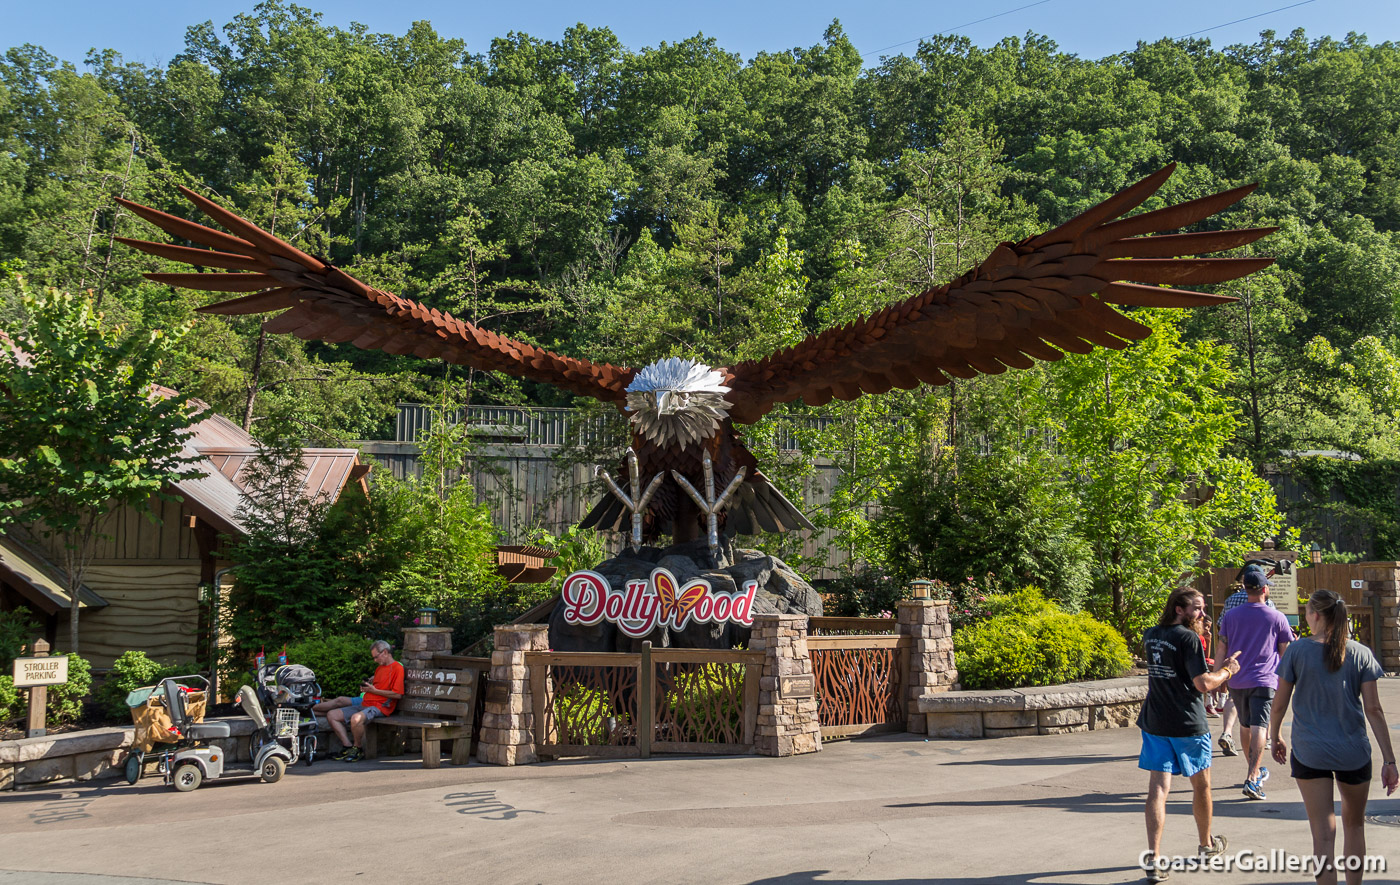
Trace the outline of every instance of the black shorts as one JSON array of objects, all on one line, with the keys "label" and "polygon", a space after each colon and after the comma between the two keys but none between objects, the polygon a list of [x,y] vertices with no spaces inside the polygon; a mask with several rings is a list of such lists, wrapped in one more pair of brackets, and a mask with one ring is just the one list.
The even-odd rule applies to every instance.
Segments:
[{"label": "black shorts", "polygon": [[1242,725],[1247,728],[1267,728],[1270,719],[1271,705],[1276,689],[1266,687],[1252,687],[1237,689],[1231,688],[1228,693],[1234,702]]},{"label": "black shorts", "polygon": [[1369,782],[1372,778],[1372,763],[1368,760],[1364,766],[1353,770],[1340,770],[1314,769],[1300,762],[1296,755],[1292,755],[1290,760],[1292,777],[1296,780],[1325,778],[1330,779],[1334,777],[1338,783],[1349,785],[1357,785]]}]

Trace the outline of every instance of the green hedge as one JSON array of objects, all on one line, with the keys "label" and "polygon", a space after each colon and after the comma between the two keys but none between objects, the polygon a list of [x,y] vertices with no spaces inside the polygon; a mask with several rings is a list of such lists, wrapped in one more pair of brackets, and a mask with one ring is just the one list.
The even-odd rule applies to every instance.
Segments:
[{"label": "green hedge", "polygon": [[1129,669],[1132,661],[1125,641],[1116,631],[1085,613],[1067,613],[1045,599],[1034,587],[1016,593],[990,596],[987,604],[993,616],[954,633],[954,646],[960,679],[965,688],[984,689],[1047,685],[1120,676]]},{"label": "green hedge", "polygon": [[11,673],[14,659],[27,653],[31,648],[33,640],[40,632],[39,624],[26,609],[17,608],[10,611],[0,611],[0,672]]},{"label": "green hedge", "polygon": [[0,725],[6,724],[20,716],[23,708],[20,691],[14,687],[13,677],[9,675],[0,675]]},{"label": "green hedge", "polygon": [[49,686],[47,694],[47,725],[54,726],[76,722],[83,715],[83,708],[90,692],[92,683],[91,668],[87,660],[75,654],[68,654],[68,680],[65,684]]},{"label": "green hedge", "polygon": [[143,651],[131,650],[124,653],[115,660],[111,671],[94,698],[102,713],[111,718],[124,718],[131,714],[126,704],[126,697],[132,691],[141,687],[155,685],[165,678],[198,672],[196,666],[191,663],[166,664],[151,659]]},{"label": "green hedge", "polygon": [[[69,654],[68,682],[64,684],[47,686],[46,726],[51,727],[72,723],[81,718],[86,700],[91,688],[92,680],[90,665],[83,657]],[[15,688],[12,676],[0,676],[0,722],[8,722],[18,718],[26,712],[25,691]]]},{"label": "green hedge", "polygon": [[287,649],[289,663],[302,665],[314,670],[324,698],[360,695],[360,684],[373,675],[376,666],[369,652],[371,641],[360,635],[345,634],[314,637],[289,645]]}]

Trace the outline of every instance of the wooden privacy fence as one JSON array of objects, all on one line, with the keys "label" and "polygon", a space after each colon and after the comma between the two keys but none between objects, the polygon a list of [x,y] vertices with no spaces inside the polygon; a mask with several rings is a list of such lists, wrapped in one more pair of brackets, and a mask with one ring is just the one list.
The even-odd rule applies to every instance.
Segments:
[{"label": "wooden privacy fence", "polygon": [[541,759],[565,756],[626,757],[648,758],[652,753],[703,754],[738,754],[752,752],[764,655],[763,651],[684,649],[654,649],[645,641],[640,653],[528,652],[525,657],[529,666],[535,728],[535,752]]},{"label": "wooden privacy fence", "polygon": [[[1366,645],[1379,657],[1382,653],[1381,640],[1381,597],[1366,592],[1363,585],[1355,588],[1352,582],[1363,581],[1362,567],[1354,564],[1322,563],[1315,566],[1300,566],[1298,570],[1299,628],[1306,634],[1307,626],[1302,610],[1314,589],[1326,589],[1337,593],[1347,604],[1352,638]],[[1210,591],[1208,595],[1210,602],[1209,616],[1212,623],[1212,642],[1218,638],[1218,622],[1225,600],[1237,589],[1233,585],[1240,568],[1212,568],[1209,573]]]},{"label": "wooden privacy fence", "polygon": [[910,651],[915,643],[913,637],[891,633],[897,622],[888,618],[832,618],[814,617],[809,620],[808,650],[811,657],[818,698],[818,716],[823,740],[879,733],[904,731],[906,727]]}]

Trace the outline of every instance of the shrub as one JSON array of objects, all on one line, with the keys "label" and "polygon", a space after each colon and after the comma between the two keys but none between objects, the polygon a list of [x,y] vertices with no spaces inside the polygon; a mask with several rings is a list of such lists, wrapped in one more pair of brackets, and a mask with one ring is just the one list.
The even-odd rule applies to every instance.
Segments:
[{"label": "shrub", "polygon": [[1087,679],[1109,678],[1123,674],[1132,665],[1126,642],[1115,630],[1084,613],[1067,613],[1044,599],[1034,587],[1016,593],[989,598],[988,609],[998,612],[984,621],[954,632],[954,644],[960,678],[966,688],[1010,688],[1034,685],[1050,685]]},{"label": "shrub", "polygon": [[114,662],[112,669],[101,687],[94,696],[94,700],[103,714],[111,718],[125,718],[130,714],[125,699],[130,692],[140,687],[154,685],[168,677],[188,674],[196,670],[195,665],[186,663],[165,664],[151,659],[143,651],[132,650],[122,653]]},{"label": "shrub", "polygon": [[1042,590],[1032,585],[1013,592],[988,594],[984,599],[982,605],[984,617],[1017,616],[1025,618],[1047,613],[1060,611],[1058,606],[1045,598]]},{"label": "shrub", "polygon": [[90,664],[87,660],[75,654],[68,654],[68,680],[65,684],[49,686],[47,696],[47,720],[49,727],[73,722],[81,718],[85,701],[90,693],[92,681]]},{"label": "shrub", "polygon": [[[967,576],[995,573],[1017,583],[1034,583],[1046,588],[1052,597],[1075,605],[1089,591],[1091,551],[1074,530],[1074,508],[1059,459],[1019,433],[1011,448],[1002,448],[995,430],[982,440],[993,445],[993,451],[984,453],[981,444],[915,449],[892,471],[893,486],[885,497],[877,524],[884,563],[899,580],[922,577],[953,583]],[[974,428],[964,439],[968,442],[981,434]]]},{"label": "shrub", "polygon": [[827,581],[819,588],[826,603],[823,610],[823,615],[842,617],[872,617],[883,611],[894,611],[899,600],[906,595],[906,585],[880,570],[872,568],[855,574],[841,577]]},{"label": "shrub", "polygon": [[19,690],[15,688],[12,676],[8,675],[0,675],[0,725],[6,724],[20,715],[21,706]]},{"label": "shrub", "polygon": [[0,611],[0,672],[10,672],[15,657],[20,657],[33,638],[39,634],[39,626],[26,609],[18,608],[10,611]]},{"label": "shrub", "polygon": [[932,598],[949,600],[950,625],[956,630],[978,622],[996,613],[989,608],[1000,598],[997,592],[999,583],[995,574],[989,572],[980,579],[969,576],[964,580],[951,585],[939,579],[933,579]]},{"label": "shrub", "polygon": [[[287,646],[288,662],[308,667],[314,671],[325,698],[360,695],[359,685],[373,674],[375,666],[369,654],[370,642],[362,635],[343,634],[311,637]],[[276,656],[269,654],[270,660]]]}]

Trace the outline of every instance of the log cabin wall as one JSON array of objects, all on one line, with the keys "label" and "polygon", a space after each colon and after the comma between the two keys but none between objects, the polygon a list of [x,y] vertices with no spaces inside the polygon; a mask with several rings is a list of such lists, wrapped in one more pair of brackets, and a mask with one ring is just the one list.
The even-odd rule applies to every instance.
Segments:
[{"label": "log cabin wall", "polygon": [[[201,568],[198,561],[178,562],[137,561],[119,564],[95,564],[89,568],[85,583],[109,602],[107,607],[82,613],[80,624],[80,653],[98,668],[110,667],[117,656],[128,650],[141,650],[154,659],[173,662],[195,661],[199,623],[199,589]],[[66,631],[60,631],[61,638],[66,638]]]},{"label": "log cabin wall", "polygon": [[[80,617],[80,653],[96,668],[109,668],[117,656],[128,650],[142,650],[153,658],[165,661],[194,661],[199,631],[199,587],[209,566],[202,561],[195,530],[179,502],[152,498],[149,507],[121,509],[101,528],[108,537],[99,539],[83,582],[110,604],[102,609],[85,609]],[[61,562],[53,541],[36,538],[52,562]],[[65,623],[56,633],[58,651],[63,651],[68,635]]]}]

